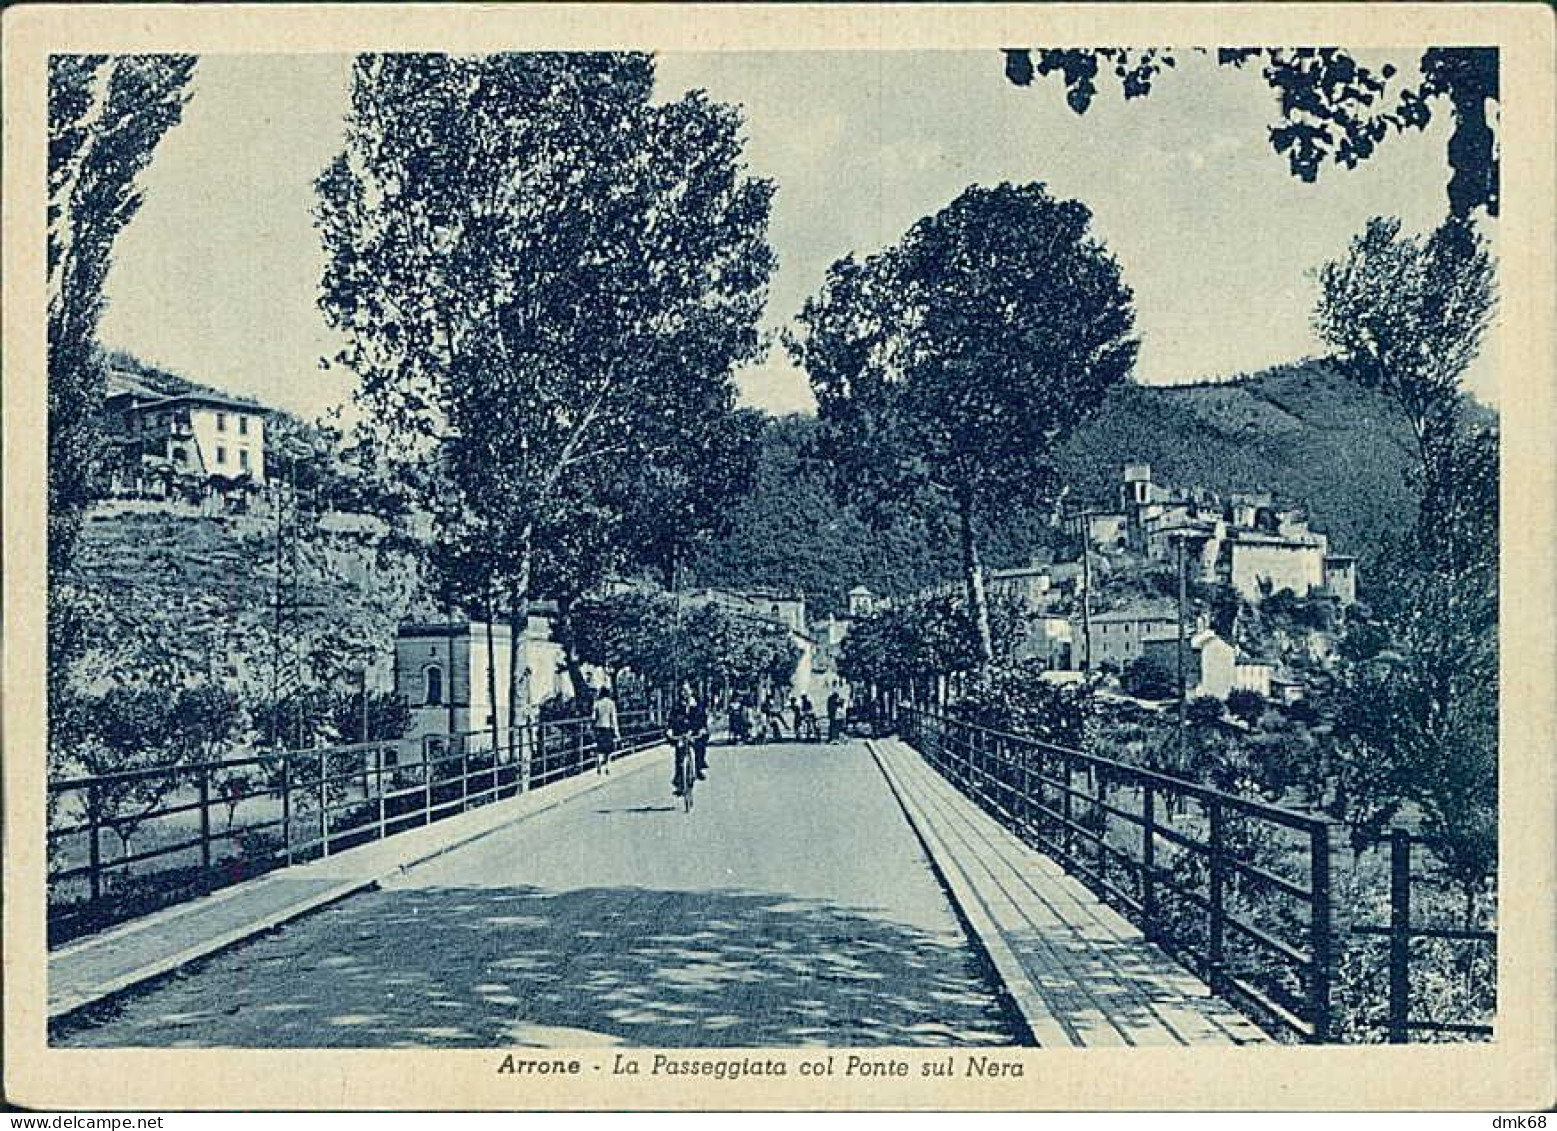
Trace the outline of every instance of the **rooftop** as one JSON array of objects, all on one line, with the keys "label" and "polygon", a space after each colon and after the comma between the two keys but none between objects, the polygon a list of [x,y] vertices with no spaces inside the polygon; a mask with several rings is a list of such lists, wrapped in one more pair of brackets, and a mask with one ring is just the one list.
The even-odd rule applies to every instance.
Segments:
[{"label": "rooftop", "polygon": [[136,409],[155,410],[184,404],[209,405],[257,414],[265,414],[273,411],[255,402],[241,399],[213,391],[202,392],[194,391],[170,395],[160,393],[142,386],[125,383],[122,387],[111,389],[104,400],[112,400],[122,397],[144,398],[144,402],[136,405]]},{"label": "rooftop", "polygon": [[1176,611],[1170,607],[1141,605],[1117,609],[1091,615],[1089,619],[1092,624],[1163,620],[1168,621],[1176,620]]}]

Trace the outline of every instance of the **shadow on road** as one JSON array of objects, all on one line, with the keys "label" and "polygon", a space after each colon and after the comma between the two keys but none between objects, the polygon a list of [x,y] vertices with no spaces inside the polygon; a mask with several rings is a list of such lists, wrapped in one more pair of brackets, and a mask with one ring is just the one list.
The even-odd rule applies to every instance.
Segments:
[{"label": "shadow on road", "polygon": [[113,1047],[489,1047],[527,1044],[708,1046],[1008,1044],[1014,1037],[961,940],[932,934],[833,904],[736,891],[688,892],[603,887],[557,893],[528,887],[490,888],[446,887],[386,890],[352,899],[228,954],[215,956],[149,990],[87,1017],[53,1039],[57,1045]]},{"label": "shadow on road", "polygon": [[598,809],[594,812],[601,815],[666,813],[678,811],[680,807],[672,805],[649,805],[635,807],[608,809]]}]

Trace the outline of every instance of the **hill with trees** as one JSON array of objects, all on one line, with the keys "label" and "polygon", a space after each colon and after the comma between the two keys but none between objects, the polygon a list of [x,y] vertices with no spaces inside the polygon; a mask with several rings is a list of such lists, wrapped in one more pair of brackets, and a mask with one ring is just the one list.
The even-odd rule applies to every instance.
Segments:
[{"label": "hill with trees", "polygon": [[[1058,454],[1071,499],[1112,500],[1124,462],[1149,461],[1158,480],[1226,491],[1265,489],[1309,509],[1314,529],[1328,533],[1333,548],[1360,556],[1364,573],[1389,541],[1411,527],[1417,506],[1411,484],[1414,444],[1405,419],[1388,398],[1355,385],[1321,361],[1304,361],[1222,381],[1170,386],[1127,384],[1112,390],[1097,413],[1078,429]],[[770,420],[761,437],[753,491],[732,513],[732,529],[701,553],[692,571],[700,584],[735,587],[764,586],[804,592],[818,610],[841,609],[847,590],[860,583],[883,595],[911,593],[958,577],[957,527],[950,509],[905,507],[882,530],[875,530],[855,511],[836,502],[817,446],[817,420],[797,415]],[[1023,564],[1064,540],[1048,522],[1051,505],[1036,499],[1030,507],[1010,507],[990,521],[985,559],[993,568]]]}]

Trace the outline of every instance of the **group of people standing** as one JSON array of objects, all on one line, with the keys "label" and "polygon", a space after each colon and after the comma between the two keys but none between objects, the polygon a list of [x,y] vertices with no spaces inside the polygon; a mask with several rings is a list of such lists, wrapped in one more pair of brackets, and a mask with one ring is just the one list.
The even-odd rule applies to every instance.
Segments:
[{"label": "group of people standing", "polygon": [[[756,694],[734,696],[729,707],[729,728],[732,745],[778,741],[787,736],[797,741],[823,742],[819,716],[809,695],[790,696],[786,704],[776,693],[770,691],[759,705]],[[679,796],[694,773],[696,781],[705,779],[707,770],[706,754],[709,734],[708,712],[690,685],[684,685],[667,720],[668,736],[676,743],[687,742],[696,758],[685,766],[678,757],[673,788]],[[590,714],[596,754],[596,773],[610,774],[610,761],[620,741],[620,723],[616,702],[608,688],[601,688],[594,697]],[[842,741],[847,706],[840,692],[834,688],[825,702],[828,743]]]},{"label": "group of people standing", "polygon": [[[756,695],[738,696],[732,701],[730,709],[730,733],[732,743],[740,744],[781,740],[787,736],[795,740],[818,742],[823,740],[817,711],[809,695],[791,696],[786,704],[776,693],[770,691],[759,705]],[[845,703],[839,691],[834,688],[825,702],[827,725],[826,741],[831,743],[842,740],[845,715]]]}]

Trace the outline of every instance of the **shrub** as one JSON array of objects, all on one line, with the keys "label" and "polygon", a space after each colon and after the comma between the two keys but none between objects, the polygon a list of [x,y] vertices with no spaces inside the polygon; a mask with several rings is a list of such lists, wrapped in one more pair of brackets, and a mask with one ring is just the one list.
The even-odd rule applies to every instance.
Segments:
[{"label": "shrub", "polygon": [[1157,700],[1170,698],[1177,693],[1177,675],[1159,658],[1149,655],[1138,658],[1127,664],[1122,674],[1122,684],[1126,692],[1139,698]]},{"label": "shrub", "polygon": [[1237,688],[1230,692],[1227,699],[1227,709],[1234,716],[1252,725],[1262,716],[1266,707],[1265,699],[1259,692],[1244,688]]}]

